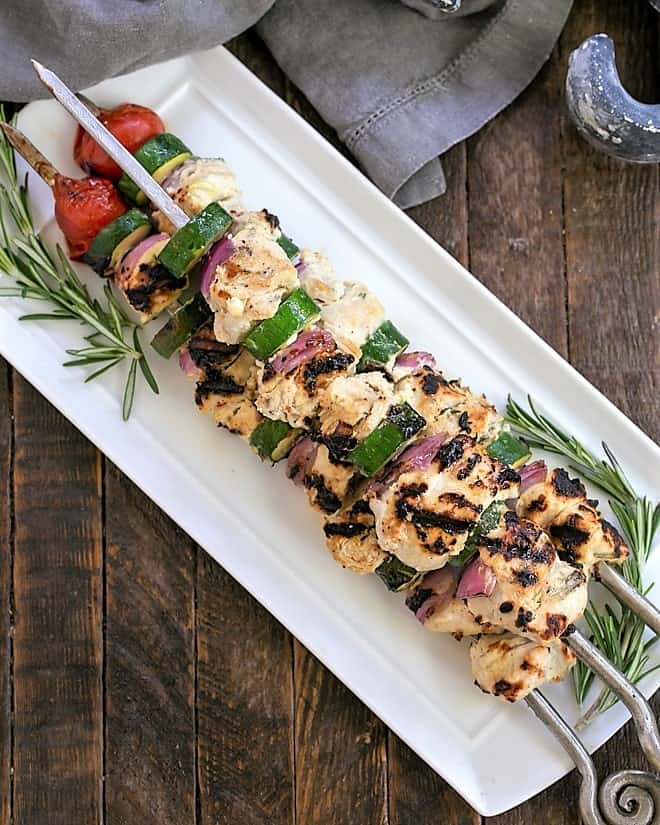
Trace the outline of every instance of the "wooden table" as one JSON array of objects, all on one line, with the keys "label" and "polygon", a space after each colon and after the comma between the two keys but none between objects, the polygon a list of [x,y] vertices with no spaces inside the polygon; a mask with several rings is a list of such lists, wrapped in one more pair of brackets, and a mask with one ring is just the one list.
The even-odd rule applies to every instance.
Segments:
[{"label": "wooden table", "polygon": [[[0,825],[212,825],[386,825],[476,825],[480,818],[213,561],[202,552],[16,373],[1,363],[0,396],[0,636],[4,653],[0,660]],[[656,440],[660,435],[658,404],[660,382],[659,167],[624,166],[592,151],[576,135],[564,115],[562,88],[568,52],[585,36],[603,30],[615,37],[622,76],[632,92],[648,100],[658,100],[657,19],[642,0],[619,4],[579,0],[560,43],[540,75],[518,101],[473,138],[451,150],[445,158],[448,194],[409,214]],[[578,824],[576,776],[572,775],[516,811],[487,821],[492,825]],[[256,37],[249,33],[233,43],[233,51],[282,96],[333,141],[335,137],[283,76]],[[595,759],[601,772],[644,764],[629,725]]]}]

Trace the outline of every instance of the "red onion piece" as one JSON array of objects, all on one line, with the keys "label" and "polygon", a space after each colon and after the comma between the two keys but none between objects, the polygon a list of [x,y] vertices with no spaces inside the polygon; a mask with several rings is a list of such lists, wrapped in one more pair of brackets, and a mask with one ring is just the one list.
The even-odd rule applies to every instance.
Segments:
[{"label": "red onion piece", "polygon": [[423,624],[439,608],[445,605],[453,598],[456,588],[458,570],[448,565],[441,569],[433,571],[425,576],[421,583],[412,592],[405,602],[408,604],[416,592],[422,590],[431,590],[432,594],[421,604],[415,613],[416,618]]},{"label": "red onion piece", "polygon": [[179,353],[179,365],[182,370],[187,376],[196,378],[199,374],[199,369],[195,364],[187,348],[182,348]]},{"label": "red onion piece", "polygon": [[137,265],[144,254],[155,245],[170,237],[165,233],[157,233],[149,236],[141,241],[127,253],[121,261],[120,270],[120,274],[125,275],[129,275]]},{"label": "red onion piece", "polygon": [[161,184],[166,191],[176,191],[180,185],[183,172],[187,170],[198,162],[199,158],[193,157],[187,159],[176,168]]},{"label": "red onion piece", "polygon": [[316,457],[318,449],[318,444],[312,440],[308,435],[298,441],[289,453],[287,461],[287,474],[296,486],[303,486],[306,478],[310,473]]},{"label": "red onion piece", "polygon": [[495,575],[491,567],[484,563],[480,558],[477,558],[467,566],[462,575],[456,591],[456,598],[462,599],[482,595],[487,597],[491,596],[497,583]]},{"label": "red onion piece", "polygon": [[435,357],[430,353],[422,351],[414,351],[400,354],[395,361],[395,368],[408,369],[412,371],[420,369],[425,366],[435,369],[436,365]]},{"label": "red onion piece", "polygon": [[312,329],[300,333],[294,342],[279,352],[268,363],[268,369],[270,373],[290,372],[324,352],[328,353],[334,351],[336,347],[335,341],[330,333],[324,330]]},{"label": "red onion piece", "polygon": [[295,267],[299,275],[303,273],[307,267],[307,264],[304,262],[299,260],[295,263]]},{"label": "red onion piece", "polygon": [[547,466],[543,460],[537,460],[527,464],[517,471],[521,478],[520,489],[521,493],[536,484],[544,482],[547,474]]},{"label": "red onion piece", "polygon": [[380,495],[391,484],[403,474],[411,471],[428,469],[436,453],[448,437],[448,433],[439,433],[419,440],[406,449],[391,466],[387,467],[384,472],[371,480],[367,486],[367,491]]},{"label": "red onion piece", "polygon": [[215,278],[216,268],[227,261],[231,257],[235,251],[235,246],[231,238],[223,238],[212,245],[209,251],[201,270],[200,283],[200,290],[204,297],[208,299],[211,284]]}]

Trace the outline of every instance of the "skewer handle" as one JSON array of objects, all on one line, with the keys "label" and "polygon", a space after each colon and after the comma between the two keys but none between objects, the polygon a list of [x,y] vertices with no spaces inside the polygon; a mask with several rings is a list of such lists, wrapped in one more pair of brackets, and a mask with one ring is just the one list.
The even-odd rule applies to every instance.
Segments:
[{"label": "skewer handle", "polygon": [[618,600],[640,617],[643,622],[657,634],[660,635],[660,612],[653,604],[634,588],[615,570],[604,562],[600,562],[596,568],[596,578],[616,596]]},{"label": "skewer handle", "polygon": [[594,763],[581,741],[552,705],[539,691],[535,690],[527,696],[526,701],[531,710],[556,738],[571,758],[581,776],[579,799],[580,814],[585,825],[657,825],[660,814],[660,782],[657,777],[645,772],[632,770],[615,773],[606,778],[599,788]]},{"label": "skewer handle", "polygon": [[590,667],[619,698],[631,713],[641,747],[648,761],[656,772],[660,772],[660,736],[657,723],[650,705],[638,689],[612,665],[610,661],[587,639],[577,630],[566,638],[566,642],[581,660]]},{"label": "skewer handle", "polygon": [[[594,764],[589,754],[580,740],[569,726],[551,704],[538,690],[534,690],[525,700],[532,711],[557,739],[575,764],[581,776],[579,799],[579,806],[582,819],[585,825],[608,825],[607,821],[603,819],[599,810],[597,798],[598,781]],[[648,825],[642,821],[638,825]]]}]

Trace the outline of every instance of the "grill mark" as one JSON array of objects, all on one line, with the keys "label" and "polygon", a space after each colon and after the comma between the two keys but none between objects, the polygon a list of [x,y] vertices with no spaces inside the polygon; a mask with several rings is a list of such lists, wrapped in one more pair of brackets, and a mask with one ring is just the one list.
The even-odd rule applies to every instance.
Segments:
[{"label": "grill mark", "polygon": [[553,487],[558,494],[564,497],[586,497],[586,489],[578,478],[571,479],[566,471],[562,468],[558,468],[553,471],[551,482]]},{"label": "grill mark", "polygon": [[350,522],[330,522],[325,524],[323,529],[326,537],[338,536],[348,538],[352,538],[362,534],[370,529],[369,525],[359,522]]},{"label": "grill mark", "polygon": [[336,494],[331,491],[327,486],[322,476],[316,473],[311,473],[305,480],[305,487],[316,492],[316,502],[322,511],[328,513],[335,513],[341,506],[341,501]]},{"label": "grill mark", "polygon": [[345,353],[338,353],[328,356],[314,359],[305,365],[303,373],[303,383],[306,390],[310,396],[315,392],[318,379],[321,375],[345,370],[355,360],[353,356]]}]

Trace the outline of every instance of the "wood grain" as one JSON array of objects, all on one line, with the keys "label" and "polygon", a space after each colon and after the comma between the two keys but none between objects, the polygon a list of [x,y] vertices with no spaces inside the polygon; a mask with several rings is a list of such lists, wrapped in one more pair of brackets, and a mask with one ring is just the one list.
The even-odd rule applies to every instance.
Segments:
[{"label": "wood grain", "polygon": [[12,758],[11,677],[12,664],[11,619],[11,597],[13,566],[13,497],[12,482],[13,460],[13,393],[11,369],[4,360],[0,358],[0,446],[0,521],[0,747],[0,825],[9,825],[11,812],[11,779],[10,770]]},{"label": "wood grain", "polygon": [[108,464],[106,477],[106,825],[193,825],[195,814],[194,673],[194,550],[191,542],[161,511],[113,466]]},{"label": "wood grain", "polygon": [[16,522],[14,576],[15,621],[14,634],[15,773],[14,792],[14,821],[19,825],[89,825],[100,821],[102,766],[102,566],[100,456],[93,447],[22,378],[14,380],[15,436],[14,494]]},{"label": "wood grain", "polygon": [[[199,549],[197,573],[197,636],[198,668],[197,689],[199,809],[201,822],[256,823],[268,822],[275,825],[294,822],[293,697],[293,671],[292,638],[285,629],[207,555]],[[259,39],[250,31],[231,42],[231,50],[276,92],[282,94],[284,87],[283,76]]]},{"label": "wood grain", "polygon": [[[556,51],[533,84],[513,104],[468,142],[469,238],[471,271],[563,356],[567,354],[566,284],[562,236],[562,185],[559,116],[563,102],[561,91],[562,68]],[[578,825],[580,819],[577,809],[578,780],[575,773],[514,811],[488,820],[493,825],[520,825],[534,821],[542,810],[544,823]]]},{"label": "wood grain", "polygon": [[[432,825],[477,825],[481,819],[450,786],[420,759],[393,732],[388,733],[389,782],[389,813],[391,825],[413,825],[422,822]],[[463,264],[467,266],[468,246],[466,167],[467,160],[465,144],[460,144],[448,152],[442,159],[448,189],[443,196],[409,210],[408,214],[436,240],[447,249]]]},{"label": "wood grain", "polygon": [[294,822],[293,701],[291,637],[280,624],[206,554],[200,550],[198,567],[197,624],[198,652],[198,726],[199,782],[201,822],[282,825]]},{"label": "wood grain", "polygon": [[[566,239],[571,359],[580,371],[657,441],[660,436],[658,401],[660,397],[660,190],[658,165],[623,164],[591,149],[568,124],[564,130],[563,150],[565,166]],[[660,100],[658,74],[657,15],[647,3],[605,4],[594,2],[583,2],[580,15],[573,15],[561,42],[566,53],[592,31],[606,31],[614,38],[623,81],[634,95],[646,100]]]},{"label": "wood grain", "polygon": [[355,825],[385,825],[388,821],[387,788],[386,730],[384,725],[297,641],[295,647],[296,724],[295,729],[297,822],[303,825],[325,825],[329,823],[351,823]]},{"label": "wood grain", "polygon": [[[658,166],[640,166],[621,163],[595,151],[578,136],[569,122],[564,124],[562,145],[565,167],[565,211],[570,351],[573,364],[655,440],[660,441],[658,406],[660,392],[660,178]],[[659,100],[657,16],[647,3],[605,4],[594,1],[581,3],[579,15],[572,15],[561,41],[563,60],[583,38],[596,31],[606,31],[615,41],[621,77],[631,93],[643,100]],[[598,752],[595,761],[601,776],[623,768],[647,768],[633,727],[630,723]],[[660,711],[660,695],[656,695],[653,705],[657,715]]]}]

